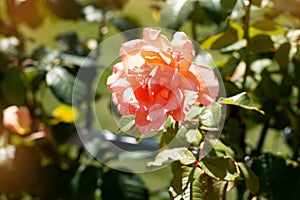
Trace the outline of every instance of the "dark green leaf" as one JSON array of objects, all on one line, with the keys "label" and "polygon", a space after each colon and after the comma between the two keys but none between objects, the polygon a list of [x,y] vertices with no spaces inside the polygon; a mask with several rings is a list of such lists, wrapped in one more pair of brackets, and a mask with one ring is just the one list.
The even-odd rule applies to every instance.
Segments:
[{"label": "dark green leaf", "polygon": [[12,68],[6,73],[2,81],[1,82],[1,89],[4,96],[7,101],[11,104],[20,105],[24,105],[26,98],[26,89],[25,84],[20,75],[21,74],[18,68]]},{"label": "dark green leaf", "polygon": [[297,179],[298,168],[293,167],[290,163],[290,165],[282,158],[273,155],[268,153],[268,154],[259,155],[258,159],[253,162],[252,168],[254,172],[259,178],[259,183],[260,187],[259,194],[270,198],[275,200],[288,199],[292,199],[293,192],[299,188],[295,188]]},{"label": "dark green leaf", "polygon": [[291,45],[288,41],[287,43],[282,44],[277,50],[275,54],[275,59],[278,63],[281,69],[287,69],[289,61],[289,56]]},{"label": "dark green leaf", "polygon": [[186,20],[194,9],[195,1],[187,0],[180,0],[182,1],[174,0],[168,0],[161,10],[161,18],[160,22],[161,26],[167,28],[175,30],[178,30],[186,21]]},{"label": "dark green leaf", "polygon": [[250,39],[248,46],[250,51],[254,53],[258,53],[269,52],[272,47],[273,47],[273,43],[270,37],[270,36],[262,34],[258,35],[257,35],[251,38]]},{"label": "dark green leaf", "polygon": [[60,66],[56,66],[50,71],[46,74],[46,80],[47,84],[51,89],[54,94],[58,99],[64,103],[71,105],[73,99],[73,103],[78,104],[82,102],[86,97],[86,91],[87,91],[86,87],[81,81],[77,79],[75,83],[75,76],[68,72],[64,67]]},{"label": "dark green leaf", "polygon": [[240,177],[240,172],[238,168],[236,163],[229,157],[204,157],[199,164],[205,173],[214,178],[218,180],[234,181],[239,179]]},{"label": "dark green leaf", "polygon": [[[208,1],[206,0],[197,0],[200,2],[200,6],[204,8],[204,9],[210,17],[215,23],[219,24],[226,19],[228,13],[226,13],[221,4],[221,0]],[[232,6],[233,2],[230,1],[228,5],[224,7],[229,8]],[[225,4],[225,3],[226,2],[222,3]],[[228,9],[227,11],[229,11]]]},{"label": "dark green leaf", "polygon": [[258,109],[254,102],[253,101],[247,94],[246,92],[243,92],[241,93],[231,97],[225,98],[220,98],[218,102],[222,104],[225,104],[239,106],[243,108],[251,110],[255,110],[263,114],[265,113],[262,110]]},{"label": "dark green leaf", "polygon": [[149,166],[161,166],[166,164],[170,164],[172,162],[177,161],[181,161],[184,165],[188,165],[194,163],[196,160],[192,152],[186,148],[184,147],[179,147],[181,148],[176,148],[163,150],[159,153],[158,154],[153,162],[148,163]]},{"label": "dark green leaf", "polygon": [[101,68],[104,67],[100,65],[94,58],[86,56],[87,57],[74,55],[68,54],[60,54],[60,56],[65,62],[70,63],[74,65],[86,68]]},{"label": "dark green leaf", "polygon": [[[145,200],[149,199],[149,193],[145,185],[138,175],[137,175],[133,173],[124,172],[116,170],[109,170],[109,171],[105,173],[103,177],[101,191],[102,189],[102,199],[105,200],[130,199],[131,200]],[[87,198],[82,198],[85,199]]]},{"label": "dark green leaf", "polygon": [[94,197],[96,190],[100,188],[101,179],[103,175],[103,172],[101,168],[92,166],[81,165],[78,169],[73,178],[71,181],[72,193],[72,199],[76,200],[87,199],[94,199]]},{"label": "dark green leaf", "polygon": [[259,179],[255,174],[245,163],[240,162],[238,163],[239,169],[240,169],[242,173],[242,177],[244,178],[246,183],[246,187],[248,188],[251,193],[252,194],[256,194],[259,190]]},{"label": "dark green leaf", "polygon": [[231,12],[233,9],[237,1],[238,0],[221,0],[221,5],[225,13],[231,13]]}]

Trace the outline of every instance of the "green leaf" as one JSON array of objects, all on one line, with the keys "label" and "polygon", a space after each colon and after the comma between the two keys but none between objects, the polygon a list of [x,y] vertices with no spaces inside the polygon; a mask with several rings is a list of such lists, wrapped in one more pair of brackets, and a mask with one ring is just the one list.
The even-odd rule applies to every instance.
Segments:
[{"label": "green leaf", "polygon": [[119,126],[121,131],[125,132],[129,131],[134,127],[135,123],[135,116],[133,115],[124,116],[126,115],[122,116],[120,117],[122,118],[120,118],[118,126]]},{"label": "green leaf", "polygon": [[224,198],[227,186],[227,181],[219,181],[210,177],[206,174],[198,167],[195,168],[184,166],[176,170],[170,184],[169,193],[171,199],[180,200],[192,200],[190,199],[197,200],[218,200]]},{"label": "green leaf", "polygon": [[38,88],[41,82],[42,81],[43,81],[45,77],[46,71],[37,67],[32,66],[30,67],[25,67],[24,69],[24,73],[26,77],[26,81],[31,84],[32,87],[37,88]]},{"label": "green leaf", "polygon": [[161,10],[161,14],[160,21],[161,26],[167,28],[175,30],[178,30],[186,21],[189,16],[193,10],[195,5],[195,1],[187,0],[180,0],[182,1],[174,0],[168,0]]},{"label": "green leaf", "polygon": [[[215,23],[219,24],[226,19],[226,18],[229,13],[229,12],[226,13],[221,4],[221,0],[208,1],[206,0],[199,0],[200,6],[204,8],[204,9],[210,17]],[[229,2],[228,7],[227,6],[224,8],[229,8],[232,6],[232,2],[226,1]],[[223,6],[225,3],[224,1]]]},{"label": "green leaf", "polygon": [[[149,192],[141,178],[137,175],[133,173],[124,172],[116,170],[110,170],[103,175],[101,190],[102,192],[102,198],[104,199],[111,200],[124,199],[141,200],[145,200],[149,199]],[[81,198],[84,199],[88,199],[86,198]]]},{"label": "green leaf", "polygon": [[252,0],[251,3],[253,5],[260,7],[262,0]]},{"label": "green leaf", "polygon": [[253,101],[247,94],[246,92],[243,92],[241,93],[231,97],[225,98],[220,98],[218,102],[218,103],[232,105],[238,106],[243,108],[251,110],[255,110],[263,114],[265,113],[257,107]]},{"label": "green leaf", "polygon": [[20,75],[20,72],[18,68],[12,68],[6,73],[2,81],[1,82],[1,89],[4,96],[7,101],[11,104],[20,105],[24,105],[26,98],[26,89],[25,84]]},{"label": "green leaf", "polygon": [[282,44],[277,50],[274,57],[275,59],[278,63],[281,69],[287,69],[289,62],[290,58],[289,60],[289,55],[291,47],[291,44],[289,42],[285,42],[287,43]]},{"label": "green leaf", "polygon": [[240,26],[235,23],[231,21],[226,25],[227,27],[223,31],[217,34],[210,37],[202,43],[202,47],[205,49],[219,49],[224,48],[235,43],[236,42],[242,39],[243,35],[243,31],[244,32]]},{"label": "green leaf", "polygon": [[214,103],[207,107],[203,107],[201,108],[200,117],[200,129],[207,130],[219,130],[220,126],[220,123],[222,115],[222,109],[221,111],[222,105],[216,102],[214,102]]},{"label": "green leaf", "polygon": [[225,13],[231,13],[231,12],[233,9],[237,1],[238,0],[221,0],[221,5]]},{"label": "green leaf", "polygon": [[252,194],[256,194],[259,190],[259,180],[257,176],[255,174],[245,163],[239,162],[238,163],[239,169],[240,169],[242,173],[242,177],[244,178],[246,183],[246,187],[248,188],[251,193]]},{"label": "green leaf", "polygon": [[91,57],[86,56],[86,57],[62,53],[62,54],[59,55],[65,62],[82,67],[89,68],[103,68],[97,61],[97,60]]},{"label": "green leaf", "polygon": [[268,197],[274,197],[273,199],[277,200],[284,199],[292,199],[293,193],[300,188],[296,188],[297,176],[299,168],[297,168],[290,164],[284,159],[280,157],[267,153],[268,154],[263,154],[258,157],[253,163],[251,167],[253,171],[259,178],[259,183],[260,187],[259,194]]},{"label": "green leaf", "polygon": [[270,36],[263,34],[255,35],[255,36],[251,38],[250,39],[248,46],[250,52],[254,53],[258,53],[269,52],[272,47],[273,47],[273,43],[270,37]]},{"label": "green leaf", "polygon": [[[228,146],[223,143],[219,140],[218,139],[214,146],[214,149],[217,153],[218,156],[228,156],[233,157],[235,156],[235,152]],[[218,155],[219,152],[220,155]]]},{"label": "green leaf", "polygon": [[[87,91],[86,87],[81,81],[77,79],[75,85],[75,76],[68,72],[64,67],[60,66],[56,66],[50,71],[46,74],[46,80],[47,84],[51,89],[55,96],[62,102],[71,105],[73,100],[74,103],[77,104],[81,103],[86,97],[86,91]],[[75,93],[75,95],[72,94]]]},{"label": "green leaf", "polygon": [[175,200],[201,200],[206,199],[206,189],[205,178],[204,180],[205,175],[203,171],[199,168],[195,168],[183,166],[176,171],[170,185],[169,191],[170,199]]},{"label": "green leaf", "polygon": [[194,163],[196,160],[195,156],[193,155],[191,151],[184,147],[178,147],[180,148],[176,148],[163,150],[159,153],[158,154],[153,162],[149,162],[148,165],[149,166],[158,166],[167,165],[175,161],[180,161],[182,164],[187,165]]},{"label": "green leaf", "polygon": [[103,175],[103,172],[101,168],[92,166],[81,165],[78,169],[71,181],[72,197],[72,199],[76,200],[87,199],[94,199],[94,195],[96,191],[100,187],[99,183]]},{"label": "green leaf", "polygon": [[234,160],[233,160],[229,157],[204,157],[199,164],[205,173],[214,178],[218,180],[234,181],[240,179],[240,172]]}]

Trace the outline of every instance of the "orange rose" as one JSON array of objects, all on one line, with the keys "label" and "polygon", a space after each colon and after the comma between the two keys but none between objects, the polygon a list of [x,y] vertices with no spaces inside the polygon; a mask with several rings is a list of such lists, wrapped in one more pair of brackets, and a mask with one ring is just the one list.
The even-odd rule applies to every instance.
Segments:
[{"label": "orange rose", "polygon": [[219,88],[219,83],[211,68],[192,63],[195,55],[192,43],[183,32],[176,32],[173,37],[173,41],[169,41],[167,37],[161,34],[159,30],[146,28],[143,32],[143,39],[131,40],[121,45],[120,54],[122,61],[114,66],[113,74],[107,79],[107,85],[112,92],[112,98],[113,102],[117,107],[118,112],[123,115],[135,114],[135,124],[141,133],[145,134],[153,130],[158,130],[166,120],[168,116],[172,116],[173,119],[177,121],[184,120],[186,115],[190,110],[192,106],[195,102],[199,102],[205,106],[210,105],[214,100],[218,94]]},{"label": "orange rose", "polygon": [[22,107],[18,108],[17,106],[11,106],[3,110],[3,125],[11,131],[19,134],[22,135],[29,133],[30,133],[31,129],[32,121],[32,117],[31,119],[30,113],[27,107]]}]

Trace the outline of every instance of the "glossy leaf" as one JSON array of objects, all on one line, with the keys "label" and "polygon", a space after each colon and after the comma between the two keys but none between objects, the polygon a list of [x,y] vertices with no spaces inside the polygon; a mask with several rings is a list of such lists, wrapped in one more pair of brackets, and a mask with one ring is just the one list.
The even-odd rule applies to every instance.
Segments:
[{"label": "glossy leaf", "polygon": [[239,106],[240,107],[251,110],[255,110],[263,114],[265,113],[257,107],[253,101],[247,94],[246,92],[243,92],[241,93],[231,97],[225,98],[220,98],[218,102],[219,103],[223,104]]},{"label": "glossy leaf", "polygon": [[[47,84],[51,89],[55,96],[63,103],[71,105],[73,100],[74,103],[77,104],[81,103],[86,97],[86,87],[80,80],[76,80],[76,86],[75,83],[75,76],[68,72],[64,67],[60,66],[56,66],[50,71],[46,74],[46,80]],[[76,95],[72,96],[74,91]]]},{"label": "glossy leaf", "polygon": [[103,171],[101,168],[92,166],[81,165],[78,169],[71,181],[72,195],[72,199],[76,200],[87,199],[94,199],[94,197],[96,190],[100,188],[99,184],[101,179],[103,175]]},{"label": "glossy leaf", "polygon": [[[228,13],[226,13],[221,4],[221,0],[210,1],[204,0],[199,0],[200,6],[204,8],[204,9],[212,20],[216,23],[219,24],[226,19]],[[224,8],[230,8],[232,5],[233,4],[231,0],[230,0],[228,4],[226,5],[229,6]],[[224,1],[223,6],[225,3]]]},{"label": "glossy leaf", "polygon": [[199,164],[203,171],[210,176],[218,180],[234,181],[240,179],[240,172],[234,160],[233,160],[229,157],[204,157]]},{"label": "glossy leaf", "polygon": [[112,169],[108,171],[103,175],[101,190],[102,192],[102,198],[103,200],[122,199],[143,200],[145,200],[149,199],[149,192],[141,178],[137,175],[133,173],[124,172]]},{"label": "glossy leaf", "polygon": [[183,0],[179,1],[175,0],[167,0],[166,3],[161,10],[161,14],[160,21],[161,26],[167,28],[175,30],[178,30],[185,22],[193,10],[194,8],[195,1],[187,0]]},{"label": "glossy leaf", "polygon": [[169,164],[172,162],[176,161],[180,161],[182,164],[187,165],[194,163],[196,160],[192,152],[186,148],[184,147],[178,147],[180,148],[167,149],[160,151],[153,162],[148,163],[148,166],[160,166]]},{"label": "glossy leaf", "polygon": [[104,67],[100,65],[94,58],[86,56],[87,57],[74,55],[68,54],[60,54],[60,56],[63,60],[65,62],[70,63],[74,65],[86,68],[99,68]]}]

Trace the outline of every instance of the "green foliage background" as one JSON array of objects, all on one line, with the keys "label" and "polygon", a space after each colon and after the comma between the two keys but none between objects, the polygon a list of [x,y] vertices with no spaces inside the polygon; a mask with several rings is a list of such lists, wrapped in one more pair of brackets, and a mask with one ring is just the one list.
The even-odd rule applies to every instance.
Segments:
[{"label": "green foliage background", "polygon": [[[10,105],[28,106],[35,121],[33,134],[22,136],[11,133],[0,124],[0,149],[5,150],[10,144],[16,147],[15,157],[0,164],[0,199],[214,199],[298,199],[300,179],[299,160],[300,136],[300,69],[300,5],[298,1],[283,0],[194,0],[166,0],[141,1],[135,0],[63,0],[2,0],[0,6],[0,110]],[[169,161],[173,163],[158,171],[141,174],[122,172],[108,168],[89,156],[81,145],[73,140],[76,135],[75,123],[52,111],[63,103],[72,106],[86,105],[86,113],[81,117],[87,129],[92,129],[91,118],[96,117],[104,129],[116,132],[120,132],[111,117],[110,94],[103,85],[98,86],[96,96],[91,97],[88,85],[93,81],[96,70],[102,67],[96,57],[90,56],[84,66],[80,65],[93,48],[93,44],[101,42],[117,33],[139,27],[160,27],[183,31],[202,46],[204,50],[211,54],[223,79],[227,95],[208,108],[200,107],[202,115],[200,126],[192,130],[198,136],[189,148],[168,148],[167,141],[189,135],[186,130],[180,129],[181,124],[169,124],[157,140],[160,147],[165,147],[151,164],[155,166],[166,165]],[[199,156],[206,131],[218,129],[213,119],[220,118],[218,108],[227,105],[225,125],[221,135],[213,149],[207,157]],[[76,86],[79,92],[72,104],[72,91],[77,71],[83,67],[89,80],[80,80]],[[41,130],[41,125],[51,133],[40,138],[34,138],[34,131]],[[97,116],[92,116],[89,104],[94,97],[96,101]],[[126,128],[132,128],[132,121],[126,119]],[[104,73],[107,77],[111,72],[109,68]]]}]

